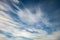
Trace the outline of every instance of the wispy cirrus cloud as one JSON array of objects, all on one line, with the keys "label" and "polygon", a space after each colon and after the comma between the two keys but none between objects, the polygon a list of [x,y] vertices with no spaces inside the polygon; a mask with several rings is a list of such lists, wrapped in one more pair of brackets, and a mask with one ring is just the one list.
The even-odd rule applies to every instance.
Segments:
[{"label": "wispy cirrus cloud", "polygon": [[[14,2],[19,1],[17,0],[15,1],[15,0],[12,1],[12,0],[10,2],[12,2],[12,4],[9,4],[7,0],[7,3],[6,2],[0,2],[0,30],[2,30],[3,31],[3,33],[0,32],[0,38],[2,40],[6,39],[6,40],[57,40],[59,36],[60,37],[59,33],[60,33],[60,31],[56,31],[49,35],[48,32],[46,30],[45,31],[42,25],[45,24],[47,26],[47,25],[50,26],[49,24],[51,23],[49,22],[47,17],[45,17],[45,15],[43,13],[40,8],[38,8],[36,9],[36,14],[33,14],[28,8],[26,8],[22,10],[22,9],[20,9],[20,7],[15,4]],[[6,36],[9,35],[8,33],[11,33],[12,34],[12,37],[11,38],[7,38]],[[16,20],[18,20],[15,15],[17,15],[19,17],[19,21],[18,22],[14,21],[15,19],[16,18]],[[36,25],[36,23],[39,23],[40,22],[40,24],[38,25],[36,27],[41,27],[38,29],[38,28],[35,28],[34,24]],[[12,5],[17,8],[18,10],[13,10],[13,7],[11,5]],[[12,16],[12,14],[16,14]],[[41,24],[41,21],[43,24]],[[25,23],[25,24],[22,23]],[[2,4],[4,4],[2,5]],[[3,34],[3,33],[5,33]],[[5,0],[6,1],[6,0]],[[8,3],[8,4],[7,3]],[[26,25],[25,24],[26,24]]]},{"label": "wispy cirrus cloud", "polygon": [[18,3],[20,2],[17,0],[12,0],[13,2]]}]

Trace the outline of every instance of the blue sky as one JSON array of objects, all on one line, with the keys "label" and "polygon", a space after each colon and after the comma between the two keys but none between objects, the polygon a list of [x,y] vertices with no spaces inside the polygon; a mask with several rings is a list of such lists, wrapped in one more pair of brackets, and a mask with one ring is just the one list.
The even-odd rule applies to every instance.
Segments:
[{"label": "blue sky", "polygon": [[60,39],[60,33],[59,35],[60,31],[60,2],[59,4],[60,0],[0,0],[0,40],[56,40]]}]

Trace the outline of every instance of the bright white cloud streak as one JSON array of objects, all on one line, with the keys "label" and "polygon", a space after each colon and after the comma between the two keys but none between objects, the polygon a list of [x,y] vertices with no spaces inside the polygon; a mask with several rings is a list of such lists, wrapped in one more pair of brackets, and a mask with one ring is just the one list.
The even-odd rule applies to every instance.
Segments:
[{"label": "bright white cloud streak", "polygon": [[12,2],[19,3],[19,1],[17,0],[12,0],[14,1]]}]

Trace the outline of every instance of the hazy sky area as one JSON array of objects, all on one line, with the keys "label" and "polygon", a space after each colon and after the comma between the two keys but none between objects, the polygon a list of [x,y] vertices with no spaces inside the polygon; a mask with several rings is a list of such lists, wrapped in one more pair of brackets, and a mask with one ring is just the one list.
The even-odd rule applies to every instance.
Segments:
[{"label": "hazy sky area", "polygon": [[0,0],[0,40],[60,40],[60,0]]}]

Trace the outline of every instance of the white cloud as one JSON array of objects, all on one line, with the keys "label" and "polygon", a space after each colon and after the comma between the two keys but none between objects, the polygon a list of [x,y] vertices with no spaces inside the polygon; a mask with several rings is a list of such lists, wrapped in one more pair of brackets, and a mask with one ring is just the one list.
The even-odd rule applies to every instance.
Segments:
[{"label": "white cloud", "polygon": [[[38,32],[38,34],[34,34],[26,31],[27,30],[23,30],[15,28],[16,27],[20,26],[18,27],[22,26],[22,25],[14,21],[13,20],[9,15],[2,11],[0,11],[0,30],[2,30],[6,32],[12,33],[14,36],[15,37],[23,36],[24,37],[30,38],[36,40],[57,40],[58,38],[59,36],[60,38],[60,33],[59,35],[60,32],[59,31],[55,32],[52,33],[54,34],[48,35],[47,32],[45,30],[32,28],[28,28],[26,29],[30,31],[34,31]],[[43,15],[41,11],[39,10],[41,9],[37,10],[37,11],[36,15],[34,15],[27,9],[26,8],[24,12],[23,10],[18,11],[18,15],[21,19],[23,22],[27,22],[28,24],[32,24],[38,22],[39,20],[46,24],[47,26],[49,23],[48,21],[47,18],[45,19],[43,19],[42,15],[43,17]],[[2,6],[2,2],[0,5],[0,9],[5,10],[9,10],[14,12],[15,13],[9,5],[3,3],[3,4]],[[0,39],[2,40],[6,39],[7,40],[10,40],[5,38],[7,37],[3,36],[5,35],[0,35]],[[18,9],[20,8],[15,5]],[[16,3],[17,0],[16,1],[14,0]],[[42,20],[39,19],[40,17],[41,19]]]},{"label": "white cloud", "polygon": [[12,2],[19,3],[19,1],[17,0],[12,0],[14,1]]},{"label": "white cloud", "polygon": [[0,2],[0,10],[3,10],[7,11],[7,10],[4,5],[4,3]]},{"label": "white cloud", "polygon": [[[60,33],[59,35],[60,31],[54,32],[52,33],[54,34],[48,35],[47,36],[47,31],[45,34],[44,30],[38,30],[39,34],[36,34],[30,33],[24,30],[22,31],[23,30],[19,31],[16,30],[14,33],[15,36],[17,37],[21,36],[29,38],[36,40],[57,40],[58,38],[59,36],[60,38]],[[35,28],[35,30],[36,30],[36,29]],[[16,33],[16,34],[15,35],[15,33]]]},{"label": "white cloud", "polygon": [[59,36],[60,38],[60,33],[59,35],[60,31],[56,31],[58,32],[54,32],[53,34],[44,36],[42,37],[38,37],[34,40],[58,40]]},{"label": "white cloud", "polygon": [[0,35],[0,40],[11,40],[5,36],[1,34]]},{"label": "white cloud", "polygon": [[22,21],[28,24],[33,24],[39,22],[37,21],[42,21],[39,19],[41,19],[43,14],[42,13],[41,11],[37,9],[37,12],[34,16],[33,13],[31,13],[29,9],[26,8],[26,10],[25,8],[23,12],[23,10],[18,11],[18,15]]}]

